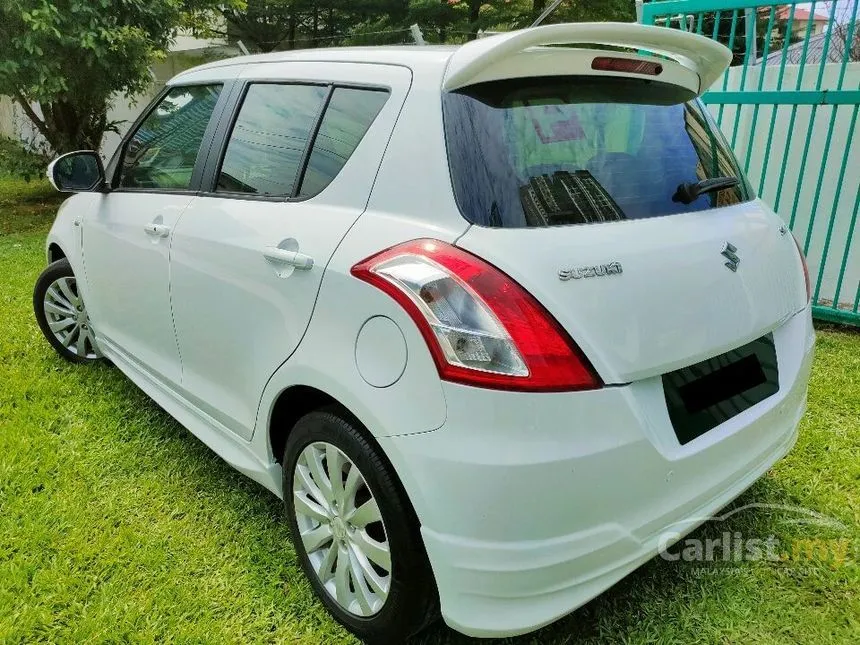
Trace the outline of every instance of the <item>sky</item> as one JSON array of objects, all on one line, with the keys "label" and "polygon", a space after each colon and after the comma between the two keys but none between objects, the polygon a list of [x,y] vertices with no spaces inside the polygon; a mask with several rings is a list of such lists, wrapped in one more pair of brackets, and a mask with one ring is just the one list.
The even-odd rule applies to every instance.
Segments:
[{"label": "sky", "polygon": [[833,0],[831,1],[824,1],[813,3],[798,3],[795,7],[811,10],[814,3],[815,9],[815,13],[827,17],[829,15],[834,1],[836,5],[836,18],[838,22],[844,22],[850,19],[852,7],[855,9],[855,15],[860,17],[860,1],[854,0]]}]

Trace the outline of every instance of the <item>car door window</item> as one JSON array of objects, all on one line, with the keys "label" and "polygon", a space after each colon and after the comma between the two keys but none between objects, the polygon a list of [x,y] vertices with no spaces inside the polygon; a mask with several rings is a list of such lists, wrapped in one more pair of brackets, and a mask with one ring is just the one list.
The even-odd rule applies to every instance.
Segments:
[{"label": "car door window", "polygon": [[310,197],[319,193],[329,184],[340,171],[354,151],[389,97],[389,91],[358,88],[337,87],[334,91],[314,141],[311,153],[298,195],[300,197]]},{"label": "car door window", "polygon": [[222,85],[198,85],[172,88],[143,121],[127,144],[122,161],[119,187],[132,189],[185,190],[190,188],[192,175],[205,131],[215,107]]},{"label": "car door window", "polygon": [[286,197],[292,195],[304,152],[329,90],[327,86],[315,85],[258,83],[250,85],[232,130],[217,179],[216,192],[241,193],[268,196]]}]

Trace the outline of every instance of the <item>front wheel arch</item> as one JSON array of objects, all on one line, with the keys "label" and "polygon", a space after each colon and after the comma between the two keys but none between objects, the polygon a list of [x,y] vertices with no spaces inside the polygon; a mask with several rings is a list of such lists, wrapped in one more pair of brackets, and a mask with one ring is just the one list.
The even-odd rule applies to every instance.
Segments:
[{"label": "front wheel arch", "polygon": [[48,264],[53,264],[53,263],[63,259],[67,259],[67,255],[59,244],[53,242],[48,245],[47,251],[47,258]]}]

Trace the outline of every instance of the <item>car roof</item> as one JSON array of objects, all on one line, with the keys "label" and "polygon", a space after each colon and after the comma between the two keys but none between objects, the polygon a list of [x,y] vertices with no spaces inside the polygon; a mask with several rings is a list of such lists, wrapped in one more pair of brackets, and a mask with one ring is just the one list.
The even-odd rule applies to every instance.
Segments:
[{"label": "car roof", "polygon": [[[291,62],[342,62],[380,64],[395,64],[410,67],[417,65],[436,64],[443,67],[459,46],[455,45],[427,45],[421,46],[403,45],[393,46],[362,46],[293,50],[234,57],[201,65],[182,72],[170,80],[168,84],[182,81],[186,75],[206,70],[214,70],[236,66],[270,63]],[[225,69],[225,76],[229,76],[232,70]]]}]

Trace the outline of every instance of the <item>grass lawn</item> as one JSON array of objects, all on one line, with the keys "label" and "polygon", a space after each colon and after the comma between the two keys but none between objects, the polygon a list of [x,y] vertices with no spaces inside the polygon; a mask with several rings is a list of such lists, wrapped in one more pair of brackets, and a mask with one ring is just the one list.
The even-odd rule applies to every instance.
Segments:
[{"label": "grass lawn", "polygon": [[[349,636],[329,618],[303,578],[282,517],[282,505],[275,497],[229,468],[113,368],[104,365],[72,366],[58,359],[41,336],[31,312],[31,287],[44,264],[43,239],[59,202],[45,185],[0,180],[0,448],[0,643],[105,641],[286,642],[352,642]],[[796,449],[734,504],[758,503],[799,505],[840,521],[845,529],[789,524],[784,516],[759,509],[740,512],[724,523],[703,525],[693,536],[718,537],[722,531],[741,531],[747,537],[777,536],[784,545],[797,538],[850,539],[849,561],[840,565],[822,557],[731,564],[669,562],[656,558],[606,593],[557,624],[510,643],[860,643],[860,333],[821,328],[806,417]],[[465,643],[470,641],[439,625],[419,639],[424,643]]]}]

